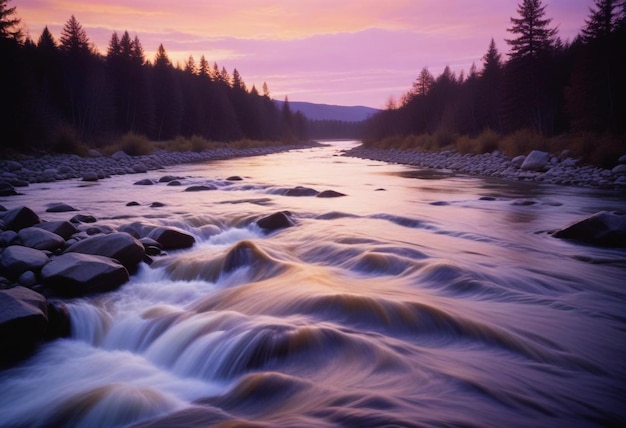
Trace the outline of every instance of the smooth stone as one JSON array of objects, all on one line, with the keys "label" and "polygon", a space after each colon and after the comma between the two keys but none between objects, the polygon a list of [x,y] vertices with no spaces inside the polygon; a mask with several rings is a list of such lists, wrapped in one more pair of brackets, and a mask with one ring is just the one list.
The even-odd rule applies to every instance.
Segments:
[{"label": "smooth stone", "polygon": [[154,202],[150,204],[150,207],[153,208],[163,207],[167,205],[166,204],[159,202]]},{"label": "smooth stone", "polygon": [[33,351],[44,337],[48,323],[47,304],[46,299],[40,294],[22,286],[18,286],[13,288],[0,291],[0,345],[0,365],[4,366],[15,362],[23,358]]},{"label": "smooth stone", "polygon": [[183,184],[178,180],[174,180],[169,182],[168,181],[167,186],[180,186]]},{"label": "smooth stone", "polygon": [[23,246],[13,245],[6,248],[5,249],[0,256],[0,266],[3,274],[12,278],[16,278],[26,271],[40,271],[49,261],[48,256],[42,251]]},{"label": "smooth stone", "polygon": [[134,185],[154,185],[154,182],[150,179],[143,179],[134,183]]},{"label": "smooth stone", "polygon": [[17,195],[18,193],[13,186],[9,183],[8,182],[0,181],[0,196],[8,196]]},{"label": "smooth stone", "polygon": [[168,183],[177,180],[183,179],[185,177],[174,176],[168,175],[166,176],[162,176],[158,181],[161,183]]},{"label": "smooth stone", "polygon": [[176,229],[165,227],[156,227],[146,236],[158,242],[164,250],[172,250],[188,248],[192,247],[195,243],[195,239],[192,235]]},{"label": "smooth stone", "polygon": [[46,212],[52,212],[56,213],[61,212],[67,212],[78,211],[77,209],[72,206],[69,205],[64,203],[52,203],[46,210]]},{"label": "smooth stone", "polygon": [[227,178],[226,177],[226,181],[242,181],[243,179],[242,177],[238,176],[231,176]]},{"label": "smooth stone", "polygon": [[206,191],[215,190],[218,188],[212,185],[195,185],[193,186],[188,187],[183,191],[188,192],[193,192]]},{"label": "smooth stone", "polygon": [[24,228],[33,226],[41,222],[41,221],[38,215],[28,207],[21,206],[8,211],[4,214],[3,219],[6,229],[16,231],[16,232]]},{"label": "smooth stone", "polygon": [[0,247],[6,247],[8,246],[17,244],[18,239],[18,235],[17,232],[11,230],[7,230],[7,231],[0,232]]},{"label": "smooth stone", "polygon": [[345,194],[332,190],[326,190],[316,195],[316,197],[321,198],[334,198],[346,196]]},{"label": "smooth stone", "polygon": [[318,195],[319,192],[314,189],[300,186],[297,186],[297,187],[290,189],[287,190],[285,194],[286,196],[299,197],[314,196]]},{"label": "smooth stone", "polygon": [[79,231],[71,222],[67,221],[52,221],[48,222],[44,221],[34,226],[34,227],[43,229],[53,233],[60,236],[66,240],[70,239],[73,235],[79,232]]},{"label": "smooth stone", "polygon": [[145,251],[141,242],[129,234],[124,232],[117,232],[104,235],[94,236],[77,242],[66,249],[64,254],[71,253],[78,253],[103,256],[115,259],[128,269],[132,270],[143,258]]},{"label": "smooth stone", "polygon": [[25,246],[39,250],[47,250],[52,251],[62,247],[65,243],[65,239],[62,237],[50,231],[37,227],[31,227],[22,229],[18,232],[18,236],[24,246]]},{"label": "smooth stone", "polygon": [[97,220],[94,216],[90,215],[77,214],[70,219],[70,222],[75,223],[93,223],[97,222]]},{"label": "smooth stone", "polygon": [[546,166],[550,160],[550,155],[549,153],[537,150],[531,151],[522,164],[520,168],[523,170],[532,171],[542,171]]},{"label": "smooth stone", "polygon": [[554,232],[553,236],[558,238],[577,241],[588,244],[605,247],[609,247],[626,248],[626,215],[605,211],[601,211],[581,220],[575,222],[565,227]]},{"label": "smooth stone", "polygon": [[82,181],[89,182],[94,182],[98,181],[99,177],[97,172],[93,171],[88,171],[82,174]]},{"label": "smooth stone", "polygon": [[129,280],[129,273],[125,267],[111,258],[95,255],[76,253],[66,253],[49,262],[42,270],[42,283],[56,292],[59,296],[68,297],[75,297],[95,293],[115,290]]},{"label": "smooth stone", "polygon": [[294,223],[290,217],[288,211],[280,211],[260,219],[256,222],[258,226],[266,230],[271,231],[294,226]]},{"label": "smooth stone", "polygon": [[129,207],[132,206],[138,206],[141,204],[135,201],[132,201],[128,203],[125,205]]}]

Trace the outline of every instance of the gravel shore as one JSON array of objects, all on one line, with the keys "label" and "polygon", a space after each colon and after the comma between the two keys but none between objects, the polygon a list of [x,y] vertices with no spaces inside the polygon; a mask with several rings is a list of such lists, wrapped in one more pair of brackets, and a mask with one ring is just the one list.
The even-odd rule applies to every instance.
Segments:
[{"label": "gravel shore", "polygon": [[423,152],[408,150],[384,149],[370,149],[359,146],[344,152],[344,156],[353,157],[428,168],[443,169],[463,174],[489,176],[514,180],[532,181],[552,184],[602,188],[626,189],[626,156],[622,156],[619,160],[620,164],[612,169],[605,169],[587,165],[581,165],[579,161],[573,158],[552,156],[545,152],[533,151],[527,156],[519,156],[511,159],[497,151],[492,153],[480,154],[463,154],[451,151],[431,152]]},{"label": "gravel shore", "polygon": [[155,170],[172,165],[249,156],[256,156],[309,147],[311,145],[281,145],[273,146],[240,149],[230,148],[221,148],[208,150],[201,152],[170,152],[161,150],[149,155],[135,156],[130,156],[123,152],[117,152],[110,156],[103,156],[95,152],[92,157],[82,157],[75,155],[49,155],[33,158],[14,160],[0,160],[0,194],[11,194],[11,188],[26,186],[31,183],[52,182],[59,180],[74,179],[81,179],[85,181],[96,181],[114,175],[118,175],[144,173],[150,170]]}]

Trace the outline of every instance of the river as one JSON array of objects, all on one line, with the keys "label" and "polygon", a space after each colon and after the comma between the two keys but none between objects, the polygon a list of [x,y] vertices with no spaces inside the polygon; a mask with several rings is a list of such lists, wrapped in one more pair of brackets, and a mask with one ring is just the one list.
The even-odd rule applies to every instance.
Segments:
[{"label": "river", "polygon": [[[75,180],[33,185],[1,203],[29,206],[47,220],[67,220],[72,213],[44,213],[49,203],[66,202],[113,228],[136,222],[179,227],[197,238],[193,248],[170,252],[139,268],[128,283],[115,292],[69,301],[73,336],[42,345],[31,358],[0,373],[0,425],[21,427],[208,426],[327,427],[350,426],[576,427],[626,425],[626,253],[622,250],[595,248],[557,239],[547,232],[600,210],[626,210],[626,197],[614,191],[511,182],[394,165],[340,156],[357,142],[333,142],[327,146],[262,156],[175,166],[146,175],[156,179],[165,174],[183,176],[184,187],[132,185],[143,176],[117,176],[91,184]],[[257,218],[283,210],[290,212],[296,226],[267,234],[254,223]],[[296,186],[341,192],[344,198],[286,197],[286,190]],[[186,184],[214,184],[218,190],[194,193],[182,192]],[[245,263],[223,270],[225,258],[239,250]],[[235,174],[244,180],[225,181]]]}]

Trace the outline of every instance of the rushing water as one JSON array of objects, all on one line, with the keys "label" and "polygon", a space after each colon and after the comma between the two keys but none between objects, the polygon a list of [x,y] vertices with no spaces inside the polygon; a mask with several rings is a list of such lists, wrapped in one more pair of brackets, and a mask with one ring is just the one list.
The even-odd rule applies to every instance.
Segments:
[{"label": "rushing water", "polygon": [[[69,302],[73,337],[43,345],[31,359],[0,373],[0,426],[205,426],[230,423],[259,426],[521,426],[605,426],[626,424],[626,252],[574,244],[554,238],[546,232],[600,210],[626,210],[625,195],[605,191],[499,181],[410,168],[338,156],[355,142],[336,142],[332,146],[257,157],[174,167],[148,175],[154,179],[166,174],[185,176],[184,184],[214,183],[218,190],[190,194],[170,185],[132,186],[139,176],[118,176],[88,186],[78,180],[30,186],[25,195],[2,199],[4,206],[28,205],[48,220],[67,219],[68,213],[44,213],[47,203],[66,202],[96,216],[101,224],[115,228],[134,222],[175,226],[193,234],[198,242],[191,249],[172,252],[139,270],[119,291]],[[290,211],[297,226],[266,234],[254,223],[259,217],[283,210]],[[285,190],[296,186],[336,190],[348,196],[330,199],[285,196]],[[224,261],[236,251],[244,263],[224,269]],[[225,182],[229,175],[241,175],[243,181]],[[152,201],[165,203],[164,207],[150,208]],[[126,207],[133,199],[142,205]]]}]

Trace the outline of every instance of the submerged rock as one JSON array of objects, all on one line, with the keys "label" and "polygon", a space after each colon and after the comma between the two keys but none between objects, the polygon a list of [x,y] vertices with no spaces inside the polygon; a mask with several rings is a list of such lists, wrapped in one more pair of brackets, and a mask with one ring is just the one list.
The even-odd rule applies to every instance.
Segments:
[{"label": "submerged rock", "polygon": [[30,353],[44,337],[48,323],[47,304],[46,299],[38,293],[21,286],[0,291],[0,345],[0,366],[17,361]]},{"label": "submerged rock", "polygon": [[316,197],[321,198],[334,198],[346,196],[347,195],[333,190],[326,190],[316,195]]},{"label": "submerged rock", "polygon": [[280,211],[260,219],[256,222],[258,226],[266,230],[271,231],[294,226],[294,222],[290,217],[290,213],[287,211]]},{"label": "submerged rock", "polygon": [[192,247],[195,242],[195,238],[191,235],[176,229],[165,227],[157,227],[148,234],[148,237],[154,240],[160,244],[164,250],[169,250],[182,249]]},{"label": "submerged rock", "polygon": [[126,268],[113,259],[103,256],[75,253],[66,253],[54,259],[42,269],[42,281],[44,285],[52,289],[59,295],[65,297],[73,297],[82,296],[93,293],[115,290],[129,280],[129,274]]},{"label": "submerged rock", "polygon": [[50,204],[50,205],[46,210],[46,212],[52,212],[56,213],[63,212],[67,212],[78,211],[77,209],[72,206],[69,205],[61,202],[62,203],[56,203]]},{"label": "submerged rock", "polygon": [[289,189],[285,192],[285,195],[288,196],[297,197],[314,196],[318,195],[318,191],[314,189],[300,186],[297,186],[297,187]]},{"label": "submerged rock", "polygon": [[[216,186],[210,185],[195,185],[188,187],[183,191],[188,192],[196,192],[205,191],[216,190],[217,188]],[[171,181],[170,184],[172,183]]]},{"label": "submerged rock", "polygon": [[553,233],[554,237],[563,239],[579,241],[580,242],[598,246],[626,248],[626,215],[606,211],[602,211],[592,215],[584,219],[577,221],[562,229],[558,230]]}]

